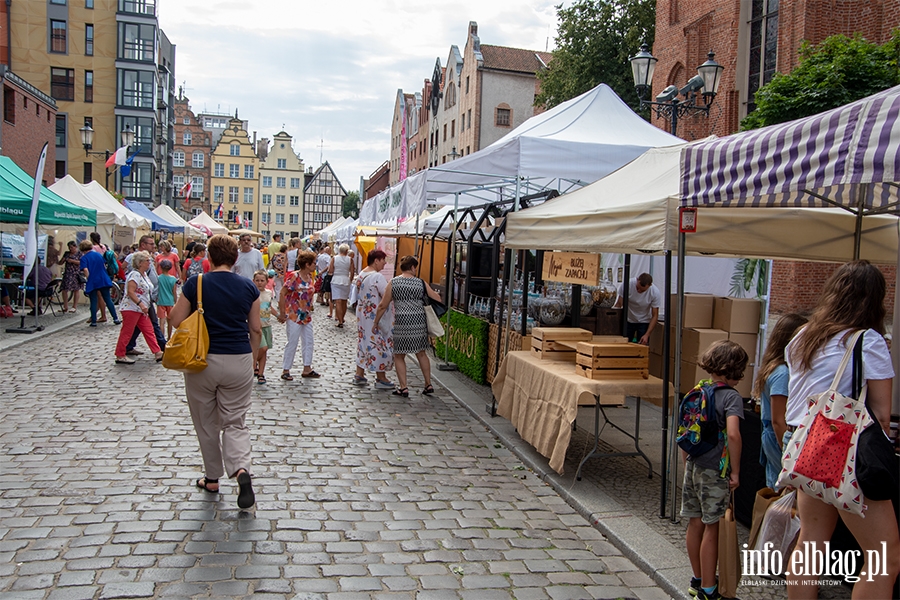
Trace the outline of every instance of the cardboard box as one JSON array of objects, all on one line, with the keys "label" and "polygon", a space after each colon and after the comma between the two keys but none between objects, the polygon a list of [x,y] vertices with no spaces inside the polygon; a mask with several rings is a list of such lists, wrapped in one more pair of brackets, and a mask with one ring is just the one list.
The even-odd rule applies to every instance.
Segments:
[{"label": "cardboard box", "polygon": [[[684,316],[682,327],[687,328],[709,328],[713,327],[714,302],[715,297],[707,294],[685,294],[684,299]],[[677,295],[673,294],[670,299],[673,318],[666,317],[673,326],[676,320],[674,316],[677,312]]]},{"label": "cardboard box", "polygon": [[734,386],[735,390],[740,394],[742,398],[747,399],[751,397],[753,378],[752,374],[753,370],[749,368],[745,371],[745,377],[738,384]]},{"label": "cardboard box", "polygon": [[663,366],[663,360],[661,354],[656,354],[652,352],[648,355],[648,366],[649,374],[653,377],[662,378]]},{"label": "cardboard box", "polygon": [[759,333],[761,303],[755,299],[742,299],[722,297],[716,297],[715,302],[713,328],[720,329],[732,333]]},{"label": "cardboard box", "polygon": [[682,361],[697,363],[700,356],[713,342],[728,339],[728,333],[718,329],[698,329],[684,329],[682,336]]},{"label": "cardboard box", "polygon": [[[757,343],[758,337],[756,334],[748,333],[729,333],[727,338],[737,343],[747,352],[749,360],[748,365],[755,365],[757,357]],[[753,370],[748,366],[747,371],[748,373]]]},{"label": "cardboard box", "polygon": [[680,383],[680,394],[685,394],[689,391],[702,379],[709,379],[710,375],[706,371],[701,368],[694,362],[686,361],[682,361],[681,364],[680,374],[681,378]]},{"label": "cardboard box", "polygon": [[658,322],[657,325],[650,334],[649,344],[650,352],[661,355],[663,352],[663,345],[666,323],[662,322]]}]

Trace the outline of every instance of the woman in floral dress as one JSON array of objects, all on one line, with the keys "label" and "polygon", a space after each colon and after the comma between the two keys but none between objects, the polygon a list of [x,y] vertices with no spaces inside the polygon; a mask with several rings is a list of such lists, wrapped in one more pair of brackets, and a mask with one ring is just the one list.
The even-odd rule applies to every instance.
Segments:
[{"label": "woman in floral dress", "polygon": [[298,345],[302,338],[303,378],[317,378],[321,376],[312,369],[313,349],[313,331],[312,316],[315,285],[312,274],[316,267],[315,263],[316,255],[308,251],[298,252],[296,263],[297,269],[286,277],[279,299],[279,322],[287,324],[288,341],[284,351],[282,380],[290,381],[294,379],[290,372]]},{"label": "woman in floral dress", "polygon": [[[65,265],[61,284],[63,301],[63,312],[75,313],[77,308],[79,297],[79,293],[82,289],[83,285],[78,276],[80,262],[82,255],[77,244],[73,241],[69,241],[67,246],[68,248],[59,263]],[[68,309],[68,302],[70,291],[72,295],[72,307]]]},{"label": "woman in floral dress", "polygon": [[394,384],[387,379],[385,373],[393,368],[392,339],[390,333],[385,334],[376,326],[375,315],[387,286],[387,281],[380,272],[386,263],[386,255],[384,251],[375,249],[369,252],[367,259],[367,267],[362,270],[352,285],[356,286],[357,307],[356,312],[358,327],[358,345],[356,373],[353,381],[354,385],[363,386],[367,385],[366,371],[374,371],[376,375],[375,389],[394,389]]}]

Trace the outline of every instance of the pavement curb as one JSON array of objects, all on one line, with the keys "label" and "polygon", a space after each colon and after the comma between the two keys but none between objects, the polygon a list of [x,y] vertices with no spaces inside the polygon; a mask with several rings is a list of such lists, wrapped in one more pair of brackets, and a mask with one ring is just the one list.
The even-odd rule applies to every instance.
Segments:
[{"label": "pavement curb", "polygon": [[690,565],[684,566],[672,561],[672,557],[684,556],[684,550],[674,546],[666,539],[657,533],[595,485],[585,480],[569,482],[547,467],[547,459],[537,453],[534,448],[520,438],[512,424],[504,419],[498,420],[489,416],[489,403],[469,388],[468,381],[451,387],[445,383],[466,376],[446,371],[433,371],[432,378],[448,391],[453,398],[496,437],[528,467],[540,480],[549,484],[573,509],[590,522],[592,526],[603,534],[623,554],[673,598],[691,600],[684,590],[684,585],[692,576]]},{"label": "pavement curb", "polygon": [[[0,353],[25,344],[31,341],[41,339],[47,336],[74,326],[80,323],[84,323],[84,319],[90,315],[89,311],[80,311],[63,320],[56,322],[52,322],[42,330],[31,334],[18,334],[6,333],[6,328],[16,326],[21,318],[19,317],[7,318],[0,321]],[[26,325],[30,324],[27,316],[26,318]]]}]

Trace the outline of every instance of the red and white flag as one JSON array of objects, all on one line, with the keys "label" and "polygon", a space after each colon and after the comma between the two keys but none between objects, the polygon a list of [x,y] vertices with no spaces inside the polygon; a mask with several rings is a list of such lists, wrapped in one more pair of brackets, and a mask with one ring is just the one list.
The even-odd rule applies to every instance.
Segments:
[{"label": "red and white flag", "polygon": [[125,165],[127,160],[127,147],[121,147],[111,154],[105,164],[105,168],[109,168],[115,165]]},{"label": "red and white flag", "polygon": [[192,180],[188,180],[181,188],[180,192],[184,198],[188,198],[190,196],[192,189]]},{"label": "red and white flag", "polygon": [[237,211],[235,214],[235,223],[239,225],[241,224],[241,218],[239,213]]}]

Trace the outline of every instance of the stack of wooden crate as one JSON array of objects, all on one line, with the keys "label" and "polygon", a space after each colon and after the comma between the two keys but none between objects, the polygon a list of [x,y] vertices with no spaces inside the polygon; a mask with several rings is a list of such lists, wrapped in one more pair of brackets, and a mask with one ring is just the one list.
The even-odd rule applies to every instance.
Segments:
[{"label": "stack of wooden crate", "polygon": [[614,338],[610,340],[600,340],[596,338],[590,342],[581,342],[576,345],[576,372],[585,377],[596,380],[607,379],[647,379],[649,375],[649,350],[647,346],[627,342],[625,338]]},{"label": "stack of wooden crate", "polygon": [[543,360],[549,360],[575,362],[575,347],[578,342],[589,341],[593,338],[593,332],[578,328],[538,327],[532,330],[532,353],[538,356]]}]

